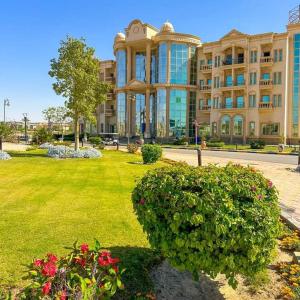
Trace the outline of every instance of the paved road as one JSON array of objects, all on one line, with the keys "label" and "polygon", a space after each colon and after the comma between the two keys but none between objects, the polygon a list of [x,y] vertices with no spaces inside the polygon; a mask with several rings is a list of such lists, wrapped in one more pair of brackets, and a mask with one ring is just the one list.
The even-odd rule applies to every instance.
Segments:
[{"label": "paved road", "polygon": [[[208,157],[223,158],[232,159],[233,161],[238,160],[246,160],[255,161],[268,162],[284,164],[297,165],[298,160],[298,156],[288,155],[265,154],[252,153],[232,152],[216,151],[206,150],[202,151],[202,155]],[[164,148],[163,151],[166,154],[177,154],[183,156],[183,160],[186,155],[190,156],[192,154],[196,155],[196,151],[194,150],[178,149],[174,149]]]}]

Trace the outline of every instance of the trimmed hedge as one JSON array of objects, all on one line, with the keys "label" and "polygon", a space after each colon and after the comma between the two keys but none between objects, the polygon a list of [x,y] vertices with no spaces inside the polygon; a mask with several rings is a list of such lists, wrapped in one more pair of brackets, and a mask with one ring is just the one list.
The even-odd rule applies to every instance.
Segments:
[{"label": "trimmed hedge", "polygon": [[223,142],[212,142],[208,141],[210,142],[206,142],[206,146],[209,147],[213,147],[220,148],[224,147],[225,143]]},{"label": "trimmed hedge", "polygon": [[142,146],[141,150],[144,164],[149,164],[154,163],[161,158],[162,154],[162,148],[158,145],[154,144],[146,144]]},{"label": "trimmed hedge", "polygon": [[180,270],[188,270],[197,278],[198,272],[203,271],[213,278],[219,273],[225,274],[230,285],[235,287],[237,283],[235,276],[239,274],[251,276],[265,268],[271,261],[271,254],[276,245],[276,239],[280,230],[278,195],[276,188],[263,175],[252,168],[229,164],[224,167],[211,166],[198,168],[182,165],[178,165],[149,171],[138,183],[132,194],[133,205],[139,221],[147,234],[152,247],[160,251],[170,261],[172,265]]},{"label": "trimmed hedge", "polygon": [[265,142],[261,140],[254,140],[256,141],[251,141],[250,144],[250,148],[253,149],[264,149],[265,145]]}]

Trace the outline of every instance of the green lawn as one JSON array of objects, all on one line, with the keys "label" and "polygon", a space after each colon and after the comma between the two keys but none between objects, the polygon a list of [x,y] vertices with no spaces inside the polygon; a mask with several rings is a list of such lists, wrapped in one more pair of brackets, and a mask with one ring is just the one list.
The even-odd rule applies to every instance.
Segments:
[{"label": "green lawn", "polygon": [[114,151],[103,151],[104,156],[100,159],[76,159],[58,160],[45,157],[41,150],[22,153],[13,153],[13,160],[0,162],[0,284],[21,285],[25,283],[21,280],[24,269],[22,265],[30,262],[32,258],[41,256],[49,251],[60,255],[66,253],[64,247],[72,244],[77,238],[79,242],[93,243],[93,238],[99,239],[103,246],[111,249],[113,253],[121,257],[127,270],[125,283],[132,289],[146,291],[150,285],[145,267],[157,257],[150,249],[145,235],[135,216],[130,198],[131,192],[135,184],[135,180],[144,174],[148,170],[165,164],[161,162],[151,166],[140,164],[141,160],[140,156]]}]

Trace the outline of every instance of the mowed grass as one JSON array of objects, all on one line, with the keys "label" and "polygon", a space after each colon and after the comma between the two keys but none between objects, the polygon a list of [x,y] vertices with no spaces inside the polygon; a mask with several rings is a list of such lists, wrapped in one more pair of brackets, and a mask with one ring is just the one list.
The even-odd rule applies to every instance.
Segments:
[{"label": "mowed grass", "polygon": [[[63,247],[70,246],[75,241],[93,243],[93,239],[97,238],[103,246],[109,248],[123,259],[127,272],[128,281],[138,280],[142,278],[133,278],[144,274],[136,274],[134,268],[146,268],[141,264],[148,263],[153,259],[153,253],[149,249],[149,245],[140,225],[133,211],[131,200],[131,193],[135,184],[135,180],[141,177],[147,170],[165,165],[162,161],[154,165],[142,165],[140,156],[114,151],[103,151],[104,156],[100,159],[74,159],[58,160],[45,157],[44,152],[39,150],[22,153],[12,153],[13,159],[9,161],[0,161],[0,285],[13,285],[20,286],[24,284],[21,278],[25,269],[23,265],[29,263],[32,258],[42,256],[46,253],[51,252],[62,255],[68,252]],[[148,286],[142,279],[141,286]]]}]

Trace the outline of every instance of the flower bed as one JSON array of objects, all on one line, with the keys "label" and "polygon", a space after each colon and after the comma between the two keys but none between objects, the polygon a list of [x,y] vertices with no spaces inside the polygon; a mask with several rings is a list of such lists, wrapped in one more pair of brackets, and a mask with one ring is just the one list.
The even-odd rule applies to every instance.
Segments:
[{"label": "flower bed", "polygon": [[55,158],[97,158],[102,157],[102,156],[101,152],[93,148],[84,149],[75,151],[74,149],[69,147],[63,146],[53,146],[48,148],[48,153],[46,154],[50,157]]},{"label": "flower bed", "polygon": [[42,144],[38,147],[41,149],[50,149],[48,148],[53,147],[53,144],[47,142]]},{"label": "flower bed", "polygon": [[11,159],[11,157],[7,152],[3,151],[0,150],[0,160],[7,160]]},{"label": "flower bed", "polygon": [[28,278],[30,283],[20,294],[21,299],[58,299],[62,300],[69,299],[109,299],[115,294],[118,289],[123,289],[123,285],[121,281],[121,275],[124,271],[119,269],[118,263],[120,262],[119,258],[113,258],[110,252],[100,248],[100,243],[96,240],[92,250],[87,244],[83,244],[79,247],[74,243],[71,254],[58,259],[54,254],[48,253],[45,258],[34,260],[29,266]]}]

